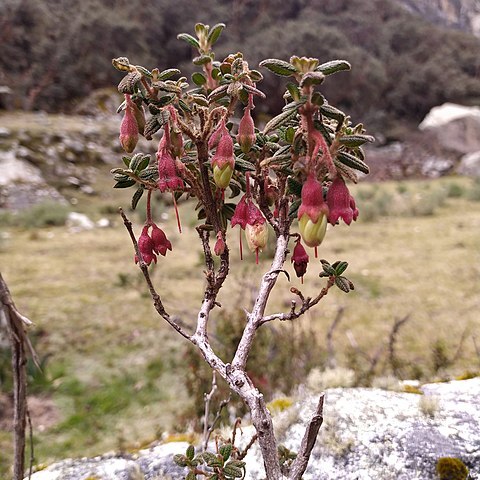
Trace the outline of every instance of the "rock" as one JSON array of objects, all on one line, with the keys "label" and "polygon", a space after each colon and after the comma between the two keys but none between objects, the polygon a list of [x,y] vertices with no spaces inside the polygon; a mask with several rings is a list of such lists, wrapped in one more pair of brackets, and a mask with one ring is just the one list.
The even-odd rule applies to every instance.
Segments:
[{"label": "rock", "polygon": [[463,175],[476,177],[480,177],[480,150],[475,152],[465,155],[461,158],[460,162],[457,168],[457,173]]},{"label": "rock", "polygon": [[47,467],[47,468],[32,475],[32,480],[85,480],[89,479],[102,480],[145,480],[145,478],[136,462],[130,459],[112,456],[113,457],[104,456],[88,459],[66,460]]},{"label": "rock", "polygon": [[480,150],[480,107],[469,107],[448,103],[446,103],[441,106],[435,107],[429,112],[419,126],[420,130],[432,132],[435,136],[434,141],[447,150],[462,155]]},{"label": "rock", "polygon": [[[420,389],[424,394],[394,392],[377,389],[355,388],[336,388],[326,390],[324,421],[307,470],[303,477],[307,480],[437,480],[435,465],[440,457],[453,456],[464,462],[469,469],[471,480],[480,480],[480,377],[468,380],[425,385]],[[87,475],[97,475],[102,480],[112,479],[179,480],[185,478],[185,470],[172,463],[173,454],[186,452],[187,443],[176,442],[157,446],[128,457],[98,457],[94,459],[65,460],[34,474],[31,480],[85,480]],[[310,420],[319,397],[311,391],[301,391],[298,403],[273,417],[277,436],[290,450],[297,451],[303,437],[306,423]],[[258,445],[254,445],[246,457],[247,473],[246,480],[257,480],[265,478]],[[244,446],[254,433],[251,427],[241,428],[240,441]]]},{"label": "rock", "polygon": [[95,226],[94,222],[87,216],[83,214],[75,212],[70,212],[67,218],[66,225],[69,229],[69,230],[73,232],[77,232],[85,230],[92,230]]},{"label": "rock", "polygon": [[0,185],[8,185],[14,182],[18,182],[34,184],[40,184],[44,182],[40,169],[23,160],[18,159],[12,150],[5,152],[0,152],[0,169],[2,173],[0,177]]}]

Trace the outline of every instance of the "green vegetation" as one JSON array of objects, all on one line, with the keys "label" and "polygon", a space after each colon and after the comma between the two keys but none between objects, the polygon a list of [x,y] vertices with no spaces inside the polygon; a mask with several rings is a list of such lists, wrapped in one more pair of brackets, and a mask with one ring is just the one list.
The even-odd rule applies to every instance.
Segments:
[{"label": "green vegetation", "polygon": [[[157,316],[133,262],[133,252],[126,233],[114,209],[111,197],[97,198],[95,203],[87,197],[78,197],[83,212],[95,219],[105,215],[114,222],[113,228],[71,233],[63,226],[31,230],[3,225],[0,264],[18,308],[35,322],[35,347],[45,361],[45,374],[36,378],[33,391],[51,399],[58,420],[43,430],[34,418],[37,463],[46,463],[68,456],[97,454],[110,449],[134,449],[183,427],[191,420],[192,403],[182,378],[188,378],[189,365],[184,358],[186,344]],[[426,381],[451,378],[480,369],[471,336],[480,328],[475,285],[479,260],[478,237],[480,211],[469,195],[476,183],[465,178],[445,179],[426,182],[363,184],[356,187],[360,213],[355,235],[342,225],[329,229],[319,257],[333,258],[341,255],[352,267],[355,290],[348,296],[339,290],[331,292],[320,310],[293,325],[281,323],[265,333],[266,346],[280,342],[282,335],[300,342],[302,336],[314,337],[321,368],[326,357],[325,335],[340,306],[346,310],[333,336],[337,363],[349,367],[351,348],[346,332],[353,334],[361,350],[372,357],[380,345],[385,346],[395,318],[412,315],[400,332],[397,342],[399,367],[405,378],[419,378]],[[191,228],[178,235],[174,217],[161,224],[173,239],[174,251],[152,268],[152,275],[171,310],[191,329],[196,321],[192,314],[201,302],[202,273],[194,274],[190,266],[199,260],[200,247]],[[264,268],[255,266],[254,256],[247,254],[243,264],[234,249],[231,260],[240,273],[229,281],[219,303],[230,304],[233,298],[245,298],[256,285]],[[289,267],[292,283],[281,277],[282,286],[271,303],[269,313],[288,309],[293,296],[285,293],[292,284],[307,295],[319,290],[321,264],[313,258],[303,286]],[[444,192],[430,215],[396,213],[395,202],[436,191]],[[365,222],[366,202],[378,196],[396,200],[385,202],[386,216],[377,216],[375,222]],[[280,383],[268,386],[269,401],[288,393],[292,381],[277,374]],[[212,327],[234,342],[235,329],[226,333],[220,309],[213,310]],[[11,444],[10,433],[0,431],[0,449],[5,453],[0,475],[4,475]],[[267,348],[258,356],[259,366],[284,357]],[[193,204],[180,204],[182,223],[194,223]],[[357,382],[369,365],[364,356],[356,354]],[[389,375],[389,364],[382,356],[374,375]],[[447,195],[453,181],[462,191],[462,196]],[[128,205],[129,192],[114,193],[125,197],[119,204]],[[169,208],[155,213],[156,219]],[[236,240],[237,230],[228,232]],[[463,347],[456,354],[463,335]],[[4,371],[9,363],[0,361]],[[281,372],[281,362],[274,366]],[[137,234],[141,220],[137,219]]]},{"label": "green vegetation", "polygon": [[[237,45],[242,45],[244,54],[254,64],[261,59],[271,57],[288,59],[291,52],[322,59],[345,58],[353,65],[351,74],[338,77],[333,85],[326,85],[324,92],[332,103],[353,113],[353,118],[361,116],[372,129],[381,125],[383,133],[393,119],[400,117],[417,122],[435,105],[448,101],[466,104],[477,104],[480,97],[478,77],[480,41],[471,35],[434,26],[414,16],[394,0],[316,0],[308,2],[284,2],[277,0],[259,3],[234,1],[162,0],[148,3],[135,0],[111,2],[88,0],[83,2],[44,0],[11,0],[0,5],[2,55],[0,59],[0,83],[9,85],[15,91],[11,103],[17,108],[56,110],[71,110],[76,102],[94,88],[110,86],[119,79],[108,62],[121,52],[137,64],[160,67],[189,61],[192,50],[175,38],[176,32],[189,30],[190,24],[201,21],[213,24],[224,20],[229,28],[218,55],[237,50]],[[264,82],[267,90],[280,89],[281,79],[269,77]],[[271,103],[257,107],[273,112],[282,105]]]},{"label": "green vegetation", "polygon": [[469,472],[467,467],[460,459],[453,457],[442,457],[437,460],[436,470],[440,480],[467,480]]}]

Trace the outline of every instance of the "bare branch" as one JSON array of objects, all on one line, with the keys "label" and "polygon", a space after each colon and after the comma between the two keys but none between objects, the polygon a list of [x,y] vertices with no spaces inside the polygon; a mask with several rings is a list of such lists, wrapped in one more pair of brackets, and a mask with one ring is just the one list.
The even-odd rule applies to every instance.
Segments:
[{"label": "bare branch", "polygon": [[281,235],[277,237],[275,256],[268,272],[263,275],[257,297],[251,313],[248,316],[248,320],[244,330],[243,334],[236,351],[232,363],[232,368],[244,369],[246,364],[255,334],[257,328],[260,326],[270,294],[274,286],[285,261],[288,244],[288,237]]},{"label": "bare branch", "polygon": [[318,433],[323,421],[324,394],[322,393],[319,400],[315,413],[308,425],[301,443],[300,449],[295,460],[293,462],[291,467],[289,476],[290,480],[300,480],[306,469],[313,449],[315,445]]},{"label": "bare branch", "polygon": [[139,261],[139,266],[147,283],[152,300],[155,308],[161,317],[165,319],[172,327],[186,339],[190,339],[190,335],[185,332],[178,323],[174,321],[166,311],[161,300],[160,295],[156,292],[149,274],[148,265],[143,260],[141,253],[140,253],[137,241],[133,231],[133,227],[131,222],[125,214],[122,208],[120,208],[119,212],[124,222],[124,224],[129,234],[134,247],[135,252]]},{"label": "bare branch", "polygon": [[297,304],[292,304],[291,312],[285,313],[278,313],[266,316],[263,317],[260,321],[260,325],[264,325],[263,324],[273,320],[290,321],[298,318],[310,309],[319,303],[328,293],[328,292],[335,282],[334,277],[329,277],[327,284],[314,299],[309,298],[311,297],[304,298],[300,291],[297,289],[292,288],[291,291],[299,296],[302,301],[301,308],[297,311],[295,308]]}]

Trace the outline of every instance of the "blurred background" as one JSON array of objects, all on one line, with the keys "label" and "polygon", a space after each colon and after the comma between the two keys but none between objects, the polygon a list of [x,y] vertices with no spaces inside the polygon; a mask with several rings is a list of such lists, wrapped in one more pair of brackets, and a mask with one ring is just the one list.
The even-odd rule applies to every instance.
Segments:
[{"label": "blurred background", "polygon": [[[122,165],[118,134],[120,118],[115,112],[121,100],[115,88],[122,75],[111,66],[111,58],[123,56],[150,69],[176,67],[190,77],[192,49],[175,37],[181,32],[193,32],[194,23],[227,23],[216,49],[217,60],[241,50],[253,69],[266,57],[288,59],[292,54],[316,57],[322,62],[337,58],[349,60],[353,69],[328,78],[322,89],[329,102],[350,114],[354,124],[361,121],[377,141],[366,154],[373,173],[352,188],[361,214],[356,225],[331,228],[321,249],[321,258],[346,260],[357,290],[347,296],[340,291],[330,294],[321,306],[297,324],[264,326],[249,371],[269,400],[289,397],[299,383],[322,382],[324,386],[355,385],[400,388],[399,380],[413,379],[422,382],[476,376],[480,370],[480,315],[480,0],[214,0],[207,2],[196,0],[2,0],[0,8],[0,267],[20,311],[36,322],[31,334],[43,365],[41,372],[30,366],[30,405],[39,464],[68,456],[97,454],[112,449],[129,451],[157,440],[184,439],[195,434],[211,378],[198,356],[156,316],[139,273],[134,266],[132,247],[116,211],[120,205],[128,210],[131,192],[113,190],[110,169]],[[155,217],[173,243],[173,250],[151,270],[169,310],[190,326],[202,297],[203,282],[201,248],[192,227],[197,223],[192,203],[179,206],[185,233],[178,235],[168,200],[156,197]],[[225,306],[211,321],[213,342],[227,361],[238,339],[244,319],[242,308],[252,300],[258,280],[274,251],[267,249],[258,268],[251,257],[241,262],[233,251],[232,275],[224,290]],[[11,384],[9,352],[5,338],[0,336],[0,450],[0,476],[6,471],[11,443]],[[265,71],[260,90],[273,93],[255,108],[257,126],[282,109],[284,80]],[[312,262],[302,287],[296,279],[291,282],[309,296],[321,289],[320,267]],[[271,311],[290,308],[290,284],[282,278],[272,300]],[[153,154],[156,143],[143,141],[136,150]],[[139,231],[143,206],[129,213]],[[233,401],[231,410],[241,414],[241,406]]]}]

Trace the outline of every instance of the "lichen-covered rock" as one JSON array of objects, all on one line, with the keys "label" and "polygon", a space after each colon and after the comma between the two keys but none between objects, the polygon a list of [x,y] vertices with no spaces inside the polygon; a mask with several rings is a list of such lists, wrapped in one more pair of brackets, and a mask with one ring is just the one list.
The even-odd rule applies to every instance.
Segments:
[{"label": "lichen-covered rock", "polygon": [[[326,390],[324,422],[303,480],[438,480],[436,469],[438,460],[443,457],[457,458],[467,466],[472,480],[480,480],[480,377],[468,380],[424,385],[420,393],[408,393],[362,388],[337,388]],[[86,480],[87,471],[103,480],[129,480],[138,478],[148,480],[183,480],[186,473],[172,462],[173,454],[185,452],[187,444],[183,442],[160,445],[127,458],[112,457],[59,462],[32,476],[32,480]],[[301,442],[306,424],[311,417],[318,400],[318,394],[302,390],[300,400],[274,417],[277,436],[290,450],[297,451]],[[257,444],[246,455],[247,480],[258,480],[266,478]],[[238,436],[244,447],[254,433],[251,427],[244,427]]]}]

